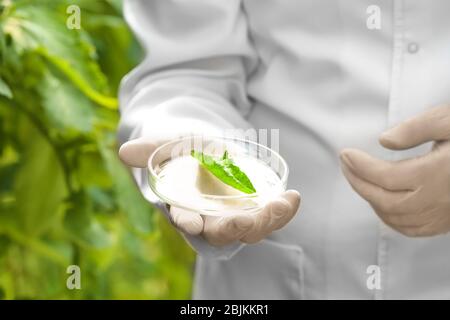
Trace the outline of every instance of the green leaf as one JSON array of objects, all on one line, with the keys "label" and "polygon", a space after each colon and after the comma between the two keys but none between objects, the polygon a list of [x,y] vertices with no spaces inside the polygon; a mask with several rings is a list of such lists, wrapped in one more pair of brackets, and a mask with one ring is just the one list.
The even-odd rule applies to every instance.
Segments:
[{"label": "green leaf", "polygon": [[7,251],[8,247],[10,244],[10,239],[4,235],[0,234],[0,259]]},{"label": "green leaf", "polygon": [[118,158],[116,151],[110,150],[112,149],[103,143],[99,146],[103,157],[103,159],[106,163],[108,171],[113,179],[113,187],[118,204],[121,209],[126,215],[130,224],[137,230],[144,233],[150,232],[153,228],[152,209],[150,205],[140,193],[128,170]]},{"label": "green leaf", "polygon": [[[130,173],[117,157],[116,129],[119,116],[116,109],[117,102],[114,97],[120,81],[141,59],[139,47],[119,11],[121,0],[0,0],[6,6],[0,17],[0,77],[13,92],[13,100],[0,93],[0,298],[11,299],[187,299],[191,293],[193,253],[179,234],[161,215],[152,214],[154,210],[141,194]],[[71,264],[79,265],[82,271],[82,290],[66,290],[66,267]],[[66,27],[68,5],[78,5],[81,10],[81,30],[71,30]]]},{"label": "green leaf", "polygon": [[58,251],[53,248],[46,243],[42,241],[38,238],[24,234],[12,227],[9,227],[5,232],[10,239],[17,243],[46,258],[53,261],[58,264],[66,267],[69,262],[67,258]]},{"label": "green leaf", "polygon": [[83,191],[72,196],[71,203],[72,201],[72,207],[68,210],[64,219],[64,226],[83,246],[91,246],[98,249],[104,248],[109,246],[112,244],[111,237],[99,221],[95,217],[93,211],[92,204],[88,196]]},{"label": "green leaf", "polygon": [[15,49],[18,53],[32,52],[42,56],[55,67],[59,69],[73,84],[89,98],[96,103],[107,108],[117,109],[117,100],[104,94],[108,89],[106,76],[102,73],[97,62],[97,52],[88,34],[82,30],[70,30],[64,26],[67,18],[67,13],[42,5],[22,5],[16,7],[14,11],[5,19],[4,26],[5,33],[11,35]]},{"label": "green leaf", "polygon": [[25,233],[36,235],[52,225],[52,222],[56,219],[67,191],[64,182],[64,173],[55,153],[50,144],[36,130],[30,130],[30,134],[25,148],[25,152],[21,158],[21,165],[16,176],[14,187],[16,198],[16,217]]},{"label": "green leaf", "polygon": [[46,73],[39,87],[39,90],[43,99],[42,104],[50,119],[56,126],[59,129],[67,130],[68,129],[74,129],[80,132],[88,132],[92,129],[95,118],[92,105],[90,101],[68,83],[60,80],[49,72]]},{"label": "green leaf", "polygon": [[[134,67],[133,61],[139,61],[143,59],[143,51],[138,43],[128,31],[128,27],[121,18],[110,15],[96,15],[95,17],[85,16],[83,22],[83,26],[90,34],[94,39],[99,57],[102,57],[98,61],[103,71],[108,74],[108,79],[111,85],[113,92],[117,92],[120,83],[124,74],[128,73],[130,69]],[[110,48],[116,48],[113,50]]]},{"label": "green leaf", "polygon": [[58,57],[49,54],[44,50],[37,50],[43,56],[50,62],[70,80],[71,80],[73,84],[89,98],[93,101],[101,106],[111,109],[116,110],[118,105],[117,99],[112,97],[106,96],[93,89],[89,83],[85,81],[81,75],[70,65],[70,63]]},{"label": "green leaf", "polygon": [[96,149],[93,153],[93,151],[85,152],[81,153],[78,162],[78,179],[80,180],[80,184],[85,188],[89,188],[94,186],[109,190],[112,186],[111,178],[104,162],[100,153]]},{"label": "green leaf", "polygon": [[114,196],[111,192],[107,192],[106,190],[96,187],[91,187],[87,189],[87,192],[89,196],[92,200],[94,211],[108,212],[112,212],[117,209],[115,205]]},{"label": "green leaf", "polygon": [[9,86],[0,78],[0,95],[4,96],[10,99],[14,98],[11,90]]},{"label": "green leaf", "polygon": [[110,4],[118,13],[122,13],[122,0],[106,0],[106,2]]},{"label": "green leaf", "polygon": [[222,158],[216,159],[213,157],[194,150],[191,151],[191,156],[198,160],[202,166],[210,172],[221,181],[226,184],[238,190],[248,194],[256,193],[256,190],[248,177],[239,167],[235,165],[233,161],[229,156],[226,150]]}]

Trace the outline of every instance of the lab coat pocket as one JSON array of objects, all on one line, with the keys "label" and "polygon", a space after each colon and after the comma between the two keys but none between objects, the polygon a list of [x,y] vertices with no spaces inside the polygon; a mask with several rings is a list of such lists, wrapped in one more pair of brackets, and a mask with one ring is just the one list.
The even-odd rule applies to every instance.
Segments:
[{"label": "lab coat pocket", "polygon": [[247,245],[229,260],[213,260],[200,257],[197,259],[194,299],[300,299],[304,298],[303,289],[303,251],[299,246],[283,244],[269,240],[265,240],[257,244]]}]

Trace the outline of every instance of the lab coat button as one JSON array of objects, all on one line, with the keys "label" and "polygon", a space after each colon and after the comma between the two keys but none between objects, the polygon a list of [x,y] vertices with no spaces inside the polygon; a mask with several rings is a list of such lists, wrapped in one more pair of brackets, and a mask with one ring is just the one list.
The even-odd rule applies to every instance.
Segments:
[{"label": "lab coat button", "polygon": [[418,52],[419,50],[419,46],[416,42],[412,42],[408,44],[408,52],[412,54],[414,54]]}]

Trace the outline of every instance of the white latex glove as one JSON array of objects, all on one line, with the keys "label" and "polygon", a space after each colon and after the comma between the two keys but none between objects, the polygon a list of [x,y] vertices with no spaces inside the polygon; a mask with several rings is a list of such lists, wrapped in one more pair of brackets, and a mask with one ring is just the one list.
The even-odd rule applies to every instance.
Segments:
[{"label": "white latex glove", "polygon": [[414,237],[421,236],[430,236],[450,232],[450,105],[432,109],[406,121],[387,131],[380,138],[380,142],[384,147],[395,150],[406,149],[431,141],[435,141],[432,151],[423,156],[399,161],[391,162],[378,159],[358,150],[348,149],[342,151],[341,158],[343,171],[354,190],[369,202],[375,211],[383,221],[394,229],[405,235]]},{"label": "white latex glove", "polygon": [[[181,231],[191,235],[200,235],[211,244],[215,246],[223,246],[238,241],[246,243],[255,243],[265,238],[272,232],[281,228],[289,222],[295,215],[298,210],[300,203],[300,196],[298,191],[290,190],[285,192],[278,198],[268,203],[262,211],[256,214],[241,214],[221,217],[203,216],[195,212],[190,211],[175,207],[170,207],[170,220]],[[119,151],[119,155],[123,162],[130,166],[143,168],[147,166],[148,159],[157,146],[165,141],[157,141],[147,138],[139,138],[130,141],[122,145]]]}]

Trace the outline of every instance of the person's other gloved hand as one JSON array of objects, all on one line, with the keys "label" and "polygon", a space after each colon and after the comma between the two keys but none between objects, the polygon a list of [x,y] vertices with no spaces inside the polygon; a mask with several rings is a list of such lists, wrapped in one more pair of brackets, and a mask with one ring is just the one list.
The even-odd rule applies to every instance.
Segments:
[{"label": "person's other gloved hand", "polygon": [[343,171],[354,190],[369,202],[375,211],[384,222],[404,235],[415,237],[436,235],[450,231],[450,106],[444,106],[435,108],[400,124],[381,135],[380,142],[384,147],[395,150],[407,149],[431,141],[435,141],[432,151],[425,155],[410,159],[392,162],[377,159],[361,151],[353,149],[342,150],[341,157]]},{"label": "person's other gloved hand", "polygon": [[[255,243],[265,238],[272,232],[281,228],[289,222],[295,215],[298,210],[300,203],[300,196],[298,192],[294,190],[290,190],[285,192],[278,198],[268,203],[262,211],[256,214],[241,214],[221,217],[203,216],[195,212],[175,207],[170,207],[170,220],[181,231],[191,235],[201,235],[211,244],[217,246],[223,246],[238,241],[246,243]],[[130,141],[122,145],[119,151],[119,156],[125,164],[135,167],[146,167],[148,159],[152,153],[162,141],[157,142],[147,138],[140,138]]]}]

